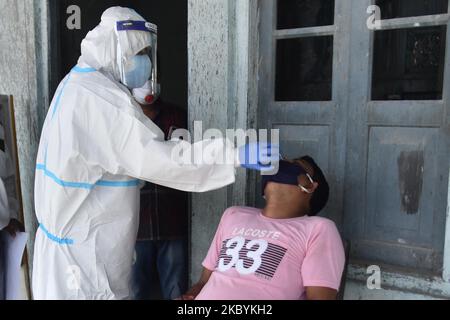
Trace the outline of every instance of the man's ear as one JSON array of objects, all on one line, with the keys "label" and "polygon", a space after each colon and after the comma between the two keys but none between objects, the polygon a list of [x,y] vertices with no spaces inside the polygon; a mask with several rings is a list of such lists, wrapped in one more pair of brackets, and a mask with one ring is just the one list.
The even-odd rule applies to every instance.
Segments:
[{"label": "man's ear", "polygon": [[319,185],[317,182],[313,182],[312,187],[307,189],[306,190],[308,191],[302,190],[303,193],[307,193],[311,195],[313,194]]}]

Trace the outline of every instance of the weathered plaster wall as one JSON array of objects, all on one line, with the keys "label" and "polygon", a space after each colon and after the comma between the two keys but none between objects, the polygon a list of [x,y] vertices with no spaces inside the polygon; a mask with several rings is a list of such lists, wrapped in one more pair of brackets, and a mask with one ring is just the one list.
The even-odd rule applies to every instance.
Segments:
[{"label": "weathered plaster wall", "polygon": [[[221,130],[225,135],[225,130],[238,128],[246,130],[249,126],[254,127],[254,118],[257,102],[255,89],[256,85],[255,77],[257,60],[252,58],[256,51],[254,45],[256,39],[249,36],[256,28],[256,24],[250,23],[250,15],[255,14],[256,0],[214,0],[206,1],[188,0],[188,88],[189,122],[192,130],[194,121],[203,121],[203,129],[216,128]],[[237,169],[236,183],[224,189],[204,194],[196,194],[192,195],[191,218],[191,281],[197,281],[201,270],[201,264],[209,247],[223,211],[229,206],[236,204],[243,205],[248,203],[247,172],[241,169]]]},{"label": "weathered plaster wall", "polygon": [[33,199],[35,162],[44,110],[48,104],[48,94],[46,94],[46,82],[42,75],[46,64],[41,58],[48,55],[43,51],[46,46],[47,37],[41,34],[44,29],[41,22],[46,20],[46,1],[26,0],[0,0],[0,94],[10,95],[14,97],[15,114],[18,144],[19,162],[26,229],[30,234],[28,249],[30,261],[33,253],[34,233],[37,227],[34,211],[34,203]]},{"label": "weathered plaster wall", "polygon": [[[194,121],[203,121],[203,129],[216,128],[222,130],[227,129],[228,121],[227,113],[228,99],[228,2],[219,0],[204,1],[188,0],[188,90],[189,124],[192,128]],[[192,195],[191,218],[191,278],[194,282],[198,279],[201,265],[217,226],[222,212],[227,206],[227,188],[217,191]]]},{"label": "weathered plaster wall", "polygon": [[[228,82],[228,2],[219,0],[205,1],[188,0],[188,90],[189,124],[192,128],[194,121],[202,120],[204,129],[215,128],[222,130],[227,129]],[[214,234],[215,229],[220,219],[220,213],[227,207],[227,189],[201,194],[192,195],[191,218],[191,281],[196,281],[199,277],[201,265]]]}]

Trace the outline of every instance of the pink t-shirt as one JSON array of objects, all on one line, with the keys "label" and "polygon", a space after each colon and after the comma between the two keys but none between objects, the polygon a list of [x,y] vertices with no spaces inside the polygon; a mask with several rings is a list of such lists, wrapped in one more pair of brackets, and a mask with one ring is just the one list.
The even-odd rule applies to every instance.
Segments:
[{"label": "pink t-shirt", "polygon": [[315,286],[332,288],[338,291],[345,261],[344,251],[341,238],[335,225],[332,221],[325,218],[307,216],[289,219],[273,219],[263,216],[260,209],[245,207],[231,207],[225,211],[207,256],[202,265],[213,272],[209,280],[196,299],[201,300],[292,300],[305,299],[305,287]]}]

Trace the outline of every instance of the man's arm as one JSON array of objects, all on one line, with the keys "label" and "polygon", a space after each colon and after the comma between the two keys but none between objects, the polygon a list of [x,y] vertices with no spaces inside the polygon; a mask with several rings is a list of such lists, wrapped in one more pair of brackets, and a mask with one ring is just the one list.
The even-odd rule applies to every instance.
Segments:
[{"label": "man's arm", "polygon": [[337,290],[329,288],[323,287],[306,287],[306,294],[307,300],[336,300],[337,294]]},{"label": "man's arm", "polygon": [[194,300],[196,297],[201,291],[208,281],[213,271],[203,268],[202,274],[199,281],[188,290],[181,298],[183,300]]},{"label": "man's arm", "polygon": [[185,300],[194,300],[202,290],[206,284],[209,280],[211,276],[219,258],[220,253],[223,239],[222,230],[223,224],[225,219],[234,211],[234,206],[226,210],[222,216],[222,217],[206,257],[202,264],[203,268],[202,274],[199,281],[189,290],[185,294],[180,297],[180,299]]},{"label": "man's arm", "polygon": [[306,298],[309,300],[335,300],[340,286],[343,271],[345,263],[345,256],[341,238],[335,224],[329,220],[322,219],[319,223],[316,224],[311,232],[308,242],[307,252],[302,264],[302,275],[304,287],[306,288]]}]

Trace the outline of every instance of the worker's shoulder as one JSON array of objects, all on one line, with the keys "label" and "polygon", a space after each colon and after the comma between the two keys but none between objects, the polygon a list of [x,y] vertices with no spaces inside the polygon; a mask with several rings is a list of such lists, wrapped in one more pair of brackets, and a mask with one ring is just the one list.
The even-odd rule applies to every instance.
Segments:
[{"label": "worker's shoulder", "polygon": [[129,91],[118,83],[110,79],[100,72],[98,71],[82,74],[81,77],[76,76],[72,78],[69,84],[76,88],[77,92],[81,94],[84,93],[89,94],[89,98],[93,99],[94,104],[100,108],[105,107],[113,107],[118,111],[123,111],[134,115],[139,106],[134,100]]},{"label": "worker's shoulder", "polygon": [[261,210],[256,208],[243,206],[232,206],[225,210],[223,217],[226,218],[238,216],[243,215],[254,215],[259,214]]},{"label": "worker's shoulder", "polygon": [[72,71],[70,74],[70,80],[68,84],[73,85],[86,90],[93,91],[99,96],[109,96],[128,97],[130,96],[129,92],[126,87],[115,81],[99,71],[94,71],[87,73],[77,73]]}]

